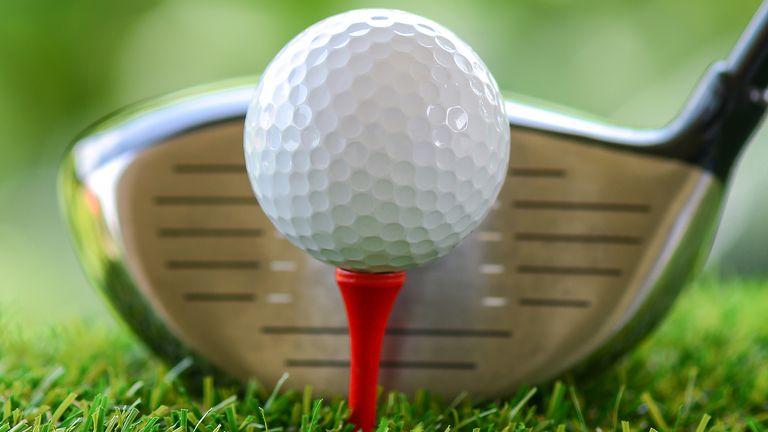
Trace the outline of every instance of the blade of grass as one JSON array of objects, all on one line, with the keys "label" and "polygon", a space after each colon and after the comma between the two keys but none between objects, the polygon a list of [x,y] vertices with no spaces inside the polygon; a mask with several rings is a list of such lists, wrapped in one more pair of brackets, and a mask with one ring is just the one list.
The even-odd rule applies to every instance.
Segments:
[{"label": "blade of grass", "polygon": [[537,392],[537,388],[534,387],[528,391],[524,397],[513,407],[509,414],[508,421],[513,421],[518,415],[523,408]]},{"label": "blade of grass", "polygon": [[708,424],[711,419],[711,416],[707,414],[704,414],[701,419],[696,429],[696,432],[705,432]]},{"label": "blade of grass", "polygon": [[557,381],[554,385],[551,398],[550,398],[545,415],[548,418],[552,418],[559,410],[561,406],[563,398],[565,394],[566,389],[561,381]]},{"label": "blade of grass", "polygon": [[647,392],[642,392],[641,399],[648,409],[649,414],[653,420],[661,429],[666,431],[670,429],[667,423],[663,417],[660,409],[651,395]]},{"label": "blade of grass", "polygon": [[588,430],[585,421],[579,400],[574,386],[569,386],[569,391],[571,399],[577,414],[578,423],[580,428],[582,432],[586,432]]},{"label": "blade of grass", "polygon": [[64,400],[60,403],[58,407],[53,413],[49,422],[55,425],[57,424],[60,418],[67,409],[77,397],[76,393],[72,392],[67,395]]},{"label": "blade of grass", "polygon": [[624,393],[626,385],[622,384],[619,389],[618,393],[615,400],[611,414],[611,430],[616,431],[619,426],[619,414],[621,403]]}]

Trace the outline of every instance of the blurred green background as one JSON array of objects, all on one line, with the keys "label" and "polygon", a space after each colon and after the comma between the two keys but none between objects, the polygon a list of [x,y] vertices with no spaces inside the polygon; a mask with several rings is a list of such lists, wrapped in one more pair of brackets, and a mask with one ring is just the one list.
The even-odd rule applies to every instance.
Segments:
[{"label": "blurred green background", "polygon": [[[677,112],[708,64],[725,56],[759,4],[758,0],[622,0],[408,1],[374,2],[365,0],[285,2],[232,0],[200,1],[0,0],[0,308],[1,320],[41,327],[77,315],[111,326],[105,307],[83,277],[58,212],[55,190],[56,166],[72,137],[91,122],[122,105],[173,90],[230,77],[258,73],[285,42],[308,25],[331,14],[362,6],[394,7],[422,14],[446,25],[467,40],[486,61],[503,89],[564,105],[634,127],[664,124]],[[710,264],[725,274],[768,272],[768,169],[768,132],[760,131],[744,156],[733,184]]]}]

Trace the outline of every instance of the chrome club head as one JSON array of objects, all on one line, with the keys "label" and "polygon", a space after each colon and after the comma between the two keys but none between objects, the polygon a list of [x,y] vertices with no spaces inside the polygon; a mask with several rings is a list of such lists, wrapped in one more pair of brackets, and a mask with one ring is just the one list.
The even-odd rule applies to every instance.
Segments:
[{"label": "chrome club head", "polygon": [[[522,383],[537,383],[567,371],[595,369],[634,346],[659,320],[707,252],[721,204],[723,189],[738,153],[763,117],[768,70],[765,65],[768,11],[762,8],[728,60],[713,65],[678,118],[662,129],[639,130],[610,126],[510,101],[507,105],[513,143],[507,181],[492,212],[478,230],[449,255],[412,272],[393,313],[384,346],[381,379],[386,387],[406,391],[424,388],[450,396],[466,390],[477,397],[505,395]],[[190,354],[232,376],[274,382],[286,370],[295,388],[310,382],[321,394],[344,394],[347,344],[345,323],[331,268],[305,256],[274,232],[251,193],[242,155],[243,118],[256,81],[240,81],[195,89],[129,108],[92,127],[76,141],[62,166],[60,188],[65,211],[87,273],[123,318],[149,346],[171,362]]]}]

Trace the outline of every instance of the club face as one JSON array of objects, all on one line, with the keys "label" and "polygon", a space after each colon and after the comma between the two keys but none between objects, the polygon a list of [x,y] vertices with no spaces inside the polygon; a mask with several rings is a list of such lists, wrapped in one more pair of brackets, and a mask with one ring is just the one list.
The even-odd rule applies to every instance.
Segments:
[{"label": "club face", "polygon": [[[583,122],[567,133],[545,112],[510,103],[512,147],[509,174],[496,205],[482,226],[449,255],[412,271],[393,312],[384,342],[380,380],[386,388],[410,392],[423,387],[450,397],[466,391],[480,398],[509,394],[520,384],[540,382],[574,368],[588,368],[614,358],[637,342],[661,318],[705,251],[719,210],[722,181],[699,164],[641,152],[631,146],[612,144],[609,133],[600,141],[600,127]],[[348,352],[343,306],[329,266],[317,262],[278,236],[253,197],[243,165],[242,122],[252,86],[237,84],[147,104],[113,118],[79,140],[65,160],[60,177],[63,202],[87,273],[137,334],[172,363],[190,352],[230,375],[273,383],[287,370],[293,388],[311,383],[319,394],[337,395],[346,393]]]}]

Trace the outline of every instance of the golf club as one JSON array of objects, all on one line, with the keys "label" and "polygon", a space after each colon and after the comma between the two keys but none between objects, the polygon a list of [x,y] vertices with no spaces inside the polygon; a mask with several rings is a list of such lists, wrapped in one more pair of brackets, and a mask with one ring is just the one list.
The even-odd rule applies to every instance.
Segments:
[{"label": "golf club", "polygon": [[[386,388],[412,392],[423,387],[450,397],[466,391],[479,398],[510,394],[517,386],[545,381],[565,372],[598,370],[632,347],[660,321],[679,292],[706,258],[721,208],[724,188],[738,155],[764,116],[768,78],[768,5],[763,4],[726,61],[715,63],[706,73],[678,116],[663,128],[643,130],[613,126],[508,100],[511,150],[507,179],[494,206],[481,226],[450,254],[409,272],[406,286],[395,304],[384,341],[380,379]],[[319,395],[341,395],[347,391],[347,326],[332,267],[315,261],[275,232],[251,191],[243,159],[243,123],[256,80],[249,78],[195,88],[135,105],[110,115],[84,132],[73,144],[59,172],[61,201],[86,273],[135,333],[170,364],[191,356],[198,370],[275,383],[287,370],[293,389],[311,383]]]}]

